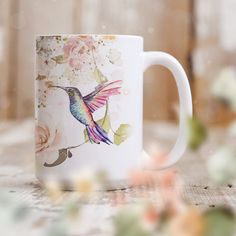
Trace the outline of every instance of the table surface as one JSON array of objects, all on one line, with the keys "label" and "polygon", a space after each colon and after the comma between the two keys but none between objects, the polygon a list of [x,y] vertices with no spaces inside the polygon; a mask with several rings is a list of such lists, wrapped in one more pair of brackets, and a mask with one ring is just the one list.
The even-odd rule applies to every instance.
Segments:
[{"label": "table surface", "polygon": [[[35,177],[34,172],[33,127],[33,121],[31,119],[15,122],[0,122],[0,182],[1,190],[11,194],[21,201],[25,203],[36,212],[44,213],[47,218],[53,218],[60,209],[60,206],[53,204],[48,198]],[[236,184],[232,183],[228,183],[223,186],[219,187],[214,186],[208,179],[205,162],[215,149],[220,140],[224,138],[224,131],[215,129],[210,132],[208,140],[197,154],[187,150],[183,158],[176,166],[177,171],[183,181],[182,198],[197,207],[204,209],[221,205],[229,205],[231,209],[236,210]],[[104,191],[95,197],[84,203],[84,206],[88,213],[92,209],[94,221],[93,229],[89,225],[85,234],[88,235],[96,229],[102,230],[102,221],[109,221],[112,214],[113,206],[111,202],[115,195],[124,196],[128,204],[137,201],[137,193],[135,188],[128,188],[128,189],[112,191]],[[152,142],[157,142],[169,149],[174,142],[177,135],[178,129],[175,125],[163,123],[159,124],[153,123],[145,123],[144,128],[144,145],[148,145]],[[150,201],[154,201],[158,204],[161,199],[152,199],[152,189],[147,189]],[[65,195],[70,195],[72,192],[65,192]]]}]

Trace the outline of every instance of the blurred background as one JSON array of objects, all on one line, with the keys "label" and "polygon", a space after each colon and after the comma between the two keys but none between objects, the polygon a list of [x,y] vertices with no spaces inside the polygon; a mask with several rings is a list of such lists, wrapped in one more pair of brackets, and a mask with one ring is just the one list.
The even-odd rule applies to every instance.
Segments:
[{"label": "blurred background", "polygon": [[[162,231],[162,224],[166,225],[167,216],[174,220],[172,236],[213,236],[217,235],[232,236],[236,220],[236,73],[236,0],[0,0],[0,229],[1,235],[37,235],[112,235],[100,233],[109,231],[109,224],[113,223],[116,235],[128,236],[132,235],[141,236],[155,234],[143,234],[139,226]],[[79,205],[72,192],[62,193],[60,183],[46,183],[45,189],[41,188],[34,174],[34,147],[33,142],[34,92],[35,36],[39,34],[59,34],[61,33],[131,34],[144,36],[144,51],[165,51],[176,57],[183,66],[188,76],[192,92],[195,119],[189,120],[189,148],[174,170],[153,173],[149,176],[154,177],[150,186],[147,176],[139,173],[131,173],[131,184],[139,183],[141,187],[93,194],[94,189],[104,177],[80,172],[75,186],[79,199]],[[155,65],[144,73],[144,145],[154,158],[153,165],[162,164],[165,157],[164,153],[174,144],[178,131],[178,95],[174,80],[168,70]],[[143,203],[147,202],[149,207],[138,215],[138,219],[129,208],[124,208],[124,215],[119,213],[115,219],[114,207],[139,202]],[[27,228],[33,229],[46,228],[47,234],[23,233],[22,229]],[[82,220],[79,224],[76,215],[77,210]],[[18,229],[15,224],[18,220],[23,227]],[[78,232],[82,229],[82,234],[73,233],[74,226]],[[198,233],[204,230],[208,223],[206,234]],[[63,231],[72,230],[73,234],[67,234]],[[27,216],[25,209],[33,210]],[[2,225],[6,228],[8,233],[2,231]],[[11,194],[4,198],[3,192]],[[84,194],[90,197],[85,201]],[[120,230],[128,229],[126,234]],[[52,219],[52,228],[48,227]],[[13,204],[10,197],[15,197]],[[15,232],[10,234],[9,230]]]},{"label": "blurred background", "polygon": [[[228,107],[227,103],[217,100],[212,96],[211,86],[224,70],[233,70],[236,65],[236,32],[234,24],[236,17],[236,0],[230,0],[129,0],[18,0],[0,0],[0,119],[20,119],[33,116],[34,112],[34,39],[36,34],[75,33],[88,33],[131,34],[144,36],[145,50],[160,50],[173,54],[181,63],[187,72],[191,85],[195,115],[203,122],[208,125],[226,125],[234,116]],[[178,113],[178,96],[173,78],[165,68],[154,67],[145,72],[144,93],[144,119],[155,121],[161,120],[170,121],[176,121]],[[150,104],[156,104],[156,112],[152,111]]]}]

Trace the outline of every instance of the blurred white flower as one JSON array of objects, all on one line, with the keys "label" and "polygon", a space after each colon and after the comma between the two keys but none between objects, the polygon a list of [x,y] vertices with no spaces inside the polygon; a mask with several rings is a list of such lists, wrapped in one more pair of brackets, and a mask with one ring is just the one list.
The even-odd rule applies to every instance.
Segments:
[{"label": "blurred white flower", "polygon": [[216,80],[213,84],[212,89],[212,94],[217,97],[227,102],[231,108],[232,110],[236,111],[236,72],[234,68],[233,67],[229,67],[222,70]]},{"label": "blurred white flower", "polygon": [[75,177],[74,186],[75,189],[80,196],[86,197],[99,188],[100,183],[99,182],[95,171],[91,169],[83,169],[85,170],[81,170],[79,175]]},{"label": "blurred white flower", "polygon": [[19,235],[29,236],[33,235],[35,236],[44,235],[42,231],[43,229],[44,228],[39,228],[39,226],[37,226],[37,222],[41,219],[41,213],[31,211],[30,207],[29,207],[18,198],[15,196],[10,195],[3,191],[1,191],[0,194],[0,235],[14,236]]},{"label": "blurred white flower", "polygon": [[62,187],[59,182],[51,180],[47,180],[49,181],[45,182],[45,186],[44,186],[46,190],[46,192],[49,198],[50,198],[55,201],[55,200],[59,200],[62,196],[63,195],[62,188]]},{"label": "blurred white flower", "polygon": [[207,166],[210,178],[215,182],[215,183],[220,184],[232,179],[232,178],[236,177],[236,153],[234,149],[233,151],[233,148],[226,146],[222,146],[224,147],[221,147],[212,155],[208,161]]}]

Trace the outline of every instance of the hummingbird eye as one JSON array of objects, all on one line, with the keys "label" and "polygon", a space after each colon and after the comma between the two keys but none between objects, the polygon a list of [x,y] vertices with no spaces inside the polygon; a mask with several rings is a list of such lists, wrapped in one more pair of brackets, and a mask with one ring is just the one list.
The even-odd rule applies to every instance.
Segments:
[{"label": "hummingbird eye", "polygon": [[68,92],[69,96],[74,96],[74,91],[73,90],[69,90]]}]

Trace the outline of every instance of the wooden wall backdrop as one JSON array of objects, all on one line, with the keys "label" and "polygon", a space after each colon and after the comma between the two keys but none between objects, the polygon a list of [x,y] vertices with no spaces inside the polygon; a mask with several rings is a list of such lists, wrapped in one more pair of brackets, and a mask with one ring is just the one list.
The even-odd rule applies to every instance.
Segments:
[{"label": "wooden wall backdrop", "polygon": [[[0,118],[17,118],[32,117],[34,112],[34,40],[36,34],[75,33],[99,33],[132,34],[142,35],[145,40],[145,50],[161,50],[172,54],[182,63],[190,78],[194,80],[192,90],[194,94],[194,104],[199,117],[207,123],[213,123],[222,119],[226,121],[233,116],[221,106],[210,98],[207,88],[217,69],[228,63],[226,59],[228,54],[219,46],[220,30],[215,28],[218,24],[221,0],[150,0],[146,1],[140,0],[39,0],[32,1],[28,0],[0,0],[0,7]],[[176,116],[176,109],[178,102],[178,97],[175,84],[170,72],[163,68],[154,67],[145,72],[144,93],[144,118],[155,120],[174,120]],[[193,50],[193,72],[190,63],[191,50]],[[205,36],[200,32],[205,30],[209,33]],[[193,25],[193,19],[195,19],[195,31]],[[198,69],[202,64],[203,70]]]},{"label": "wooden wall backdrop", "polygon": [[198,0],[194,2],[194,14],[195,29],[194,46],[192,54],[193,62],[193,69],[194,79],[193,84],[194,104],[195,112],[200,119],[205,123],[210,124],[222,125],[227,124],[233,119],[235,119],[235,113],[231,112],[226,106],[215,99],[211,95],[211,87],[221,70],[227,67],[231,66],[235,67],[236,63],[236,32],[234,23],[236,20],[236,0]]},{"label": "wooden wall backdrop", "polygon": [[[91,32],[100,33],[133,34],[142,35],[144,38],[144,46],[145,50],[161,50],[173,54],[183,65],[186,71],[189,71],[188,57],[190,52],[190,35],[191,19],[190,12],[191,1],[187,0],[180,0],[176,1],[170,0],[151,0],[147,1],[139,0],[131,0],[127,1],[123,0],[111,0],[107,1],[99,0],[84,0],[82,3],[82,15],[77,20],[81,20],[81,24],[77,31],[81,31],[87,33]],[[144,118],[154,120],[159,119],[166,120],[173,120],[176,116],[175,106],[178,102],[178,98],[175,83],[169,71],[157,66],[149,69],[145,74],[144,89]]]},{"label": "wooden wall backdrop", "polygon": [[0,118],[7,118],[12,119],[17,118],[32,117],[34,113],[34,85],[35,35],[39,34],[68,33],[74,32],[75,26],[74,12],[78,2],[74,0],[56,0],[58,1],[48,0],[33,1],[25,0],[0,0],[0,29],[4,29],[4,39],[1,46],[4,47],[4,57],[2,61],[0,60],[1,77],[0,84],[0,95],[1,101],[0,106]]},{"label": "wooden wall backdrop", "polygon": [[35,45],[35,35],[40,34],[69,33],[74,31],[74,16],[75,0],[62,0],[54,1],[42,0],[38,1],[20,0],[19,1],[18,21],[20,22],[16,29],[18,50],[16,54],[18,63],[17,64],[16,88],[17,94],[16,112],[15,116],[18,117],[32,116],[34,104],[33,105],[34,97],[34,71],[35,51],[34,53]]},{"label": "wooden wall backdrop", "polygon": [[7,117],[9,113],[9,108],[10,106],[8,97],[10,96],[9,91],[9,84],[10,86],[8,79],[10,77],[9,68],[9,61],[10,55],[9,57],[10,52],[9,51],[10,47],[8,42],[8,38],[10,33],[9,26],[9,18],[10,6],[10,2],[6,0],[2,0],[1,2],[0,0],[0,117],[4,118],[8,118]]}]

